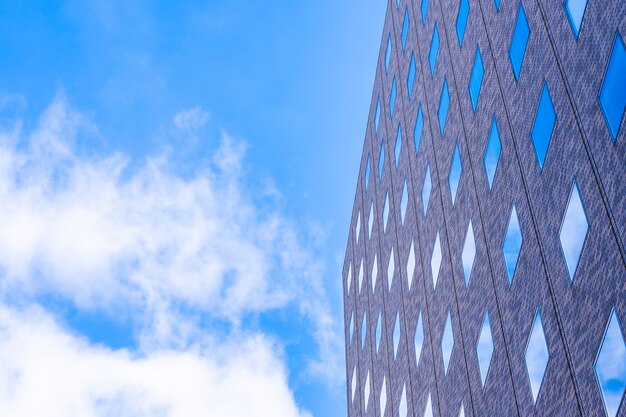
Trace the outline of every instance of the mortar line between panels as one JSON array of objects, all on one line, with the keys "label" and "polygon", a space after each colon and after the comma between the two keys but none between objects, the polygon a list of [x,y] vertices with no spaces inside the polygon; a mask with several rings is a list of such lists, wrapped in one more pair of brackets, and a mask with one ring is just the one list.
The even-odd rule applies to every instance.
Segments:
[{"label": "mortar line between panels", "polygon": [[[461,102],[459,90],[459,85],[456,78],[454,61],[451,56],[447,25],[444,18],[442,23],[445,37],[446,48],[450,62],[452,77],[455,88],[453,89],[457,98],[457,106],[461,119],[463,134],[462,139],[465,145],[470,165],[470,171],[472,182],[472,186],[478,209],[478,214],[487,256],[487,260],[490,272],[490,279],[495,298],[497,311],[499,318],[499,326],[502,333],[508,369],[514,395],[517,414],[520,415],[519,404],[515,382],[511,366],[509,346],[503,323],[503,318],[501,306],[496,287],[494,270],[490,252],[486,237],[487,236],[484,224],[484,219],[480,200],[478,194],[475,175],[475,167],[467,137],[467,131],[465,115],[461,106]],[[495,61],[493,64],[495,69]]]},{"label": "mortar line between panels", "polygon": [[[426,116],[428,123],[435,167],[437,173],[437,177],[439,178],[433,132],[433,127],[431,119],[429,99],[425,85],[426,81],[424,73],[424,55],[422,55],[419,32],[417,28],[418,22],[415,14],[415,10],[411,6],[411,12],[414,25],[414,30],[419,59],[419,68],[421,75],[422,91],[425,103],[426,112],[423,112]],[[461,335],[461,343],[463,351],[463,358],[464,358],[468,392],[470,400],[470,405],[472,410],[472,414],[475,415],[474,403],[469,380],[469,376],[467,362],[465,355],[465,350],[461,320],[458,304],[458,300],[454,283],[454,274],[452,274],[454,294],[454,300],[459,321],[459,328]],[[426,277],[424,273],[424,268],[422,268],[424,291],[426,300],[428,300],[428,291],[426,283]],[[416,222],[419,231],[419,226],[416,201],[415,202],[415,192],[413,193]],[[432,349],[433,340],[431,336],[431,349],[433,356],[433,368],[434,366],[434,349]],[[442,189],[438,179],[440,200],[442,197]],[[411,159],[409,156],[409,169],[412,175],[412,168]],[[442,206],[442,211],[444,226],[446,222],[443,210],[443,203],[441,200]],[[438,408],[441,416],[441,403],[439,400]],[[452,271],[452,263],[449,255],[451,269]],[[404,95],[401,95],[401,99],[404,100]],[[434,373],[436,379],[436,369]],[[406,118],[404,121],[406,127]],[[403,118],[406,116],[403,113]],[[450,250],[448,252],[450,256]]]},{"label": "mortar line between panels", "polygon": [[[529,213],[540,253],[542,265],[545,273],[551,300],[555,313],[557,324],[561,338],[561,342],[565,353],[569,372],[571,377],[579,411],[582,416],[587,416],[583,408],[580,391],[575,373],[573,369],[573,363],[567,340],[564,333],[563,323],[558,306],[550,273],[548,267],[542,242],[540,238],[537,222],[531,204],[527,181],[524,174],[520,159],[516,136],[512,127],[508,105],[505,99],[504,93],[497,67],[495,65],[495,72],[499,90],[503,104],[508,129],[511,136],[515,157],[521,178],[525,196],[529,209]],[[486,30],[487,38],[489,45],[489,52],[494,66],[496,61],[493,53],[493,46],[488,30]],[[481,12],[481,16],[485,30],[487,27],[486,20],[481,0],[479,0],[479,5]]]},{"label": "mortar line between panels", "polygon": [[540,16],[554,56],[562,83],[565,88],[569,104],[575,119],[576,125],[581,137],[586,154],[592,168],[593,176],[601,195],[603,204],[622,259],[622,263],[626,268],[626,251],[610,202],[595,159],[586,133],[583,128],[578,109],[573,98],[572,90],[567,80],[564,69],[556,49],[553,37],[548,27],[547,21],[541,2],[537,1],[539,8]]}]

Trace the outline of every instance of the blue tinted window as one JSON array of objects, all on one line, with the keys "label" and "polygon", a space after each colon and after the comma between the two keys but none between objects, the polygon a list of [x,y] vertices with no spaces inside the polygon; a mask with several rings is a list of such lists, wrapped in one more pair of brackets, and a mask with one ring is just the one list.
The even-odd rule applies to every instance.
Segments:
[{"label": "blue tinted window", "polygon": [[431,271],[433,282],[433,288],[436,289],[439,274],[442,260],[442,252],[439,231],[436,236],[433,248],[431,259]]},{"label": "blue tinted window", "polygon": [[456,25],[456,29],[459,42],[459,45],[462,46],[464,35],[466,28],[470,7],[468,0],[461,0],[460,3]]},{"label": "blue tinted window", "polygon": [[491,191],[496,171],[501,150],[501,144],[499,134],[495,117],[494,116],[487,146],[484,158],[484,163],[488,181],[489,188]]},{"label": "blue tinted window", "polygon": [[409,67],[409,71],[407,79],[407,90],[409,99],[411,98],[415,77],[416,70],[416,66],[414,56],[412,53]]},{"label": "blue tinted window", "polygon": [[477,353],[482,386],[484,386],[491,360],[494,348],[488,310],[486,310],[477,346]]},{"label": "blue tinted window", "polygon": [[392,82],[392,87],[390,95],[389,105],[390,111],[390,116],[392,119],[395,104],[396,96],[396,83],[395,76]]},{"label": "blue tinted window", "polygon": [[375,131],[378,132],[379,121],[380,113],[380,99],[378,96],[375,112],[374,122],[375,126]]},{"label": "blue tinted window", "polygon": [[563,219],[559,236],[565,259],[570,280],[573,280],[588,230],[588,223],[587,218],[577,183],[578,182],[574,181],[565,213]]},{"label": "blue tinted window", "polygon": [[506,234],[503,244],[503,252],[509,284],[512,282],[516,268],[517,261],[518,261],[523,239],[515,205],[513,204],[511,215],[510,217]]},{"label": "blue tinted window", "polygon": [[408,185],[405,177],[404,187],[402,191],[400,206],[400,211],[402,224],[404,225],[406,213],[408,206]]},{"label": "blue tinted window", "polygon": [[367,159],[364,177],[365,181],[365,188],[369,187],[368,186],[370,174],[370,156],[368,153]]},{"label": "blue tinted window", "polygon": [[363,317],[361,333],[361,349],[364,349],[365,347],[366,336],[367,328],[367,317],[365,312],[364,311]]},{"label": "blue tinted window", "polygon": [[471,274],[472,269],[475,258],[476,251],[475,240],[472,222],[470,220],[466,234],[464,245],[462,253],[462,261],[465,281],[466,287],[469,287],[470,280]]},{"label": "blue tinted window", "polygon": [[436,23],[435,26],[431,42],[429,57],[430,67],[431,71],[431,75],[434,75],[434,72],[437,59],[439,46],[438,28]]},{"label": "blue tinted window", "polygon": [[453,204],[454,206],[457,191],[462,171],[462,167],[461,158],[459,150],[458,143],[457,144],[453,156],[449,174],[449,185]]},{"label": "blue tinted window", "polygon": [[416,121],[414,129],[414,138],[415,150],[416,154],[418,153],[420,144],[423,127],[423,121],[421,104],[420,103],[418,110],[417,118]]},{"label": "blue tinted window", "polygon": [[481,54],[478,46],[477,48],[475,58],[470,80],[469,89],[473,110],[475,111],[481,88],[484,71]]},{"label": "blue tinted window", "polygon": [[530,31],[522,3],[521,0],[510,49],[509,54],[516,81],[519,77],[526,48],[530,33]]},{"label": "blue tinted window", "polygon": [[414,341],[415,350],[416,362],[419,365],[420,358],[424,339],[424,331],[421,312],[420,312],[418,317],[418,321],[415,334]]},{"label": "blue tinted window", "polygon": [[494,0],[495,6],[497,11],[498,9],[499,11],[500,0]]},{"label": "blue tinted window", "polygon": [[626,107],[626,49],[619,33],[617,33],[614,41],[610,60],[607,67],[600,94],[599,101],[609,129],[613,142],[617,137],[618,132],[623,114]]},{"label": "blue tinted window", "polygon": [[381,313],[379,312],[375,333],[376,345],[376,352],[378,353],[380,346],[380,342],[382,334],[381,319]]},{"label": "blue tinted window", "polygon": [[383,138],[381,145],[379,157],[379,164],[378,162],[379,168],[379,177],[382,178],[384,165],[385,155],[384,140]]},{"label": "blue tinted window", "polygon": [[453,349],[454,345],[454,335],[452,326],[451,321],[451,316],[449,308],[448,313],[442,337],[441,346],[442,350],[444,370],[444,374],[447,374],[449,363]]},{"label": "blue tinted window", "polygon": [[596,361],[595,368],[601,392],[603,397],[606,410],[609,417],[616,417],[626,386],[626,346],[625,341],[615,309],[613,308]]},{"label": "blue tinted window", "polygon": [[444,81],[440,101],[439,109],[438,111],[438,115],[440,130],[441,135],[443,136],[449,106],[450,98],[446,79]]},{"label": "blue tinted window", "polygon": [[422,192],[422,197],[424,213],[424,216],[426,216],[431,191],[431,187],[432,185],[431,181],[430,168],[428,163],[427,165]]},{"label": "blue tinted window", "polygon": [[575,38],[578,38],[579,33],[585,10],[587,4],[587,0],[566,0],[565,7]]},{"label": "blue tinted window", "polygon": [[391,35],[388,35],[388,41],[386,49],[385,58],[385,68],[386,72],[388,72],[390,61],[392,48],[392,44]]},{"label": "blue tinted window", "polygon": [[393,338],[394,358],[398,357],[397,356],[399,346],[400,336],[400,330],[399,311],[396,316],[396,320],[394,325],[393,336]]},{"label": "blue tinted window", "polygon": [[399,161],[402,143],[402,136],[401,127],[399,123],[398,125],[397,134],[396,138],[395,149],[395,164],[396,168],[397,168]]},{"label": "blue tinted window", "polygon": [[402,50],[404,51],[406,44],[410,22],[408,10],[408,6],[405,10],[404,20],[403,25],[401,37],[402,43]]},{"label": "blue tinted window", "polygon": [[530,383],[533,402],[536,403],[545,373],[549,359],[549,351],[546,340],[542,321],[540,311],[537,310],[531,331],[528,339],[525,357],[528,374]]},{"label": "blue tinted window", "polygon": [[429,0],[422,0],[421,7],[422,20],[425,25],[427,15],[428,5]]},{"label": "blue tinted window", "polygon": [[531,135],[539,166],[541,171],[543,166],[551,137],[556,119],[556,116],[548,88],[546,83],[544,82],[542,91],[534,122],[533,129]]}]

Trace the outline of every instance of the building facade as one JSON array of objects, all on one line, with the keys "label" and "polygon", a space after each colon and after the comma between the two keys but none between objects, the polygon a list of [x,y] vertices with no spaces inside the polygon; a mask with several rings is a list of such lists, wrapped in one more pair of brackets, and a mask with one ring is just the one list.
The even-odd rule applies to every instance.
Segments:
[{"label": "building facade", "polygon": [[626,50],[626,1],[619,0],[389,0],[386,15],[343,270],[348,415],[389,417],[456,416],[626,416],[626,186]]}]

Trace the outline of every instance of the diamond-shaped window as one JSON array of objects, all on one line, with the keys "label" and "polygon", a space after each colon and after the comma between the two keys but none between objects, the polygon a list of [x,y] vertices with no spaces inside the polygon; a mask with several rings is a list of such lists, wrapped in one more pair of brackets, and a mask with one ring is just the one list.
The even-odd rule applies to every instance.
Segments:
[{"label": "diamond-shaped window", "polygon": [[486,378],[488,373],[494,348],[488,310],[486,310],[477,346],[477,353],[482,386],[484,387]]},{"label": "diamond-shaped window", "polygon": [[361,220],[360,211],[359,211],[357,216],[357,220],[355,228],[355,236],[356,242],[358,245],[360,234]]},{"label": "diamond-shaped window", "polygon": [[365,189],[367,189],[369,183],[370,173],[370,154],[368,153],[366,164],[365,173],[364,172]]},{"label": "diamond-shaped window", "polygon": [[431,270],[433,282],[433,288],[436,289],[442,258],[442,254],[440,241],[439,232],[437,232],[432,254],[431,261]]},{"label": "diamond-shaped window", "polygon": [[386,410],[387,400],[386,376],[383,376],[383,380],[381,389],[380,394],[380,402],[379,400],[380,406],[381,416],[384,416]]},{"label": "diamond-shaped window", "polygon": [[522,3],[521,1],[514,30],[512,41],[509,52],[509,55],[515,77],[518,81],[526,49],[530,34],[530,30]]},{"label": "diamond-shaped window", "polygon": [[382,180],[385,157],[385,155],[384,138],[381,143],[378,165],[379,172],[379,176]]},{"label": "diamond-shaped window", "polygon": [[378,269],[377,259],[377,255],[375,253],[374,258],[374,260],[372,270],[372,281],[371,279],[372,285],[372,292],[373,290],[374,292],[377,281]]},{"label": "diamond-shaped window", "polygon": [[490,191],[492,187],[501,151],[501,142],[495,117],[494,116],[484,159],[484,163],[488,181],[489,189]]},{"label": "diamond-shaped window", "polygon": [[383,224],[383,231],[386,232],[389,210],[389,196],[387,192],[383,208],[382,216]]},{"label": "diamond-shaped window", "polygon": [[509,285],[513,279],[523,240],[515,205],[513,204],[512,212],[510,217],[506,234],[503,244],[503,251]]},{"label": "diamond-shaped window", "polygon": [[431,41],[429,56],[429,60],[431,73],[431,76],[433,76],[437,60],[439,48],[440,41],[438,33],[438,27],[436,23],[435,25],[433,35]]},{"label": "diamond-shaped window", "polygon": [[395,264],[394,251],[392,247],[388,263],[388,269],[387,273],[388,283],[388,289],[391,290],[392,283],[394,278],[395,268]]},{"label": "diamond-shaped window", "polygon": [[374,215],[373,204],[372,202],[370,209],[370,211],[368,221],[368,238],[371,239],[371,236],[373,227]]},{"label": "diamond-shaped window", "polygon": [[392,85],[389,102],[390,118],[393,118],[393,114],[395,105],[396,97],[396,82],[395,75],[392,82]]},{"label": "diamond-shaped window", "polygon": [[378,129],[380,117],[380,97],[378,97],[377,103],[375,111],[374,119],[375,131],[378,132]]},{"label": "diamond-shaped window", "polygon": [[431,394],[429,393],[426,406],[424,413],[424,417],[433,417],[432,403],[431,398]]},{"label": "diamond-shaped window", "polygon": [[578,38],[579,33],[587,3],[587,0],[567,0],[565,3],[565,7],[575,38]]},{"label": "diamond-shaped window", "polygon": [[418,112],[414,129],[414,135],[413,133],[414,138],[415,150],[416,154],[418,153],[423,129],[423,120],[421,104],[420,104],[418,108]]},{"label": "diamond-shaped window", "polygon": [[382,314],[379,312],[376,328],[375,332],[376,332],[375,336],[376,340],[376,353],[378,353],[380,349],[380,344],[382,332]]},{"label": "diamond-shaped window", "polygon": [[395,150],[395,162],[396,170],[399,163],[400,156],[402,144],[402,135],[401,126],[399,122],[398,126],[396,140],[395,147],[394,152]]},{"label": "diamond-shaped window", "polygon": [[424,24],[425,24],[427,16],[428,5],[429,1],[427,0],[422,0],[421,6],[421,10],[422,20]]},{"label": "diamond-shaped window", "polygon": [[363,260],[361,260],[359,271],[358,281],[359,289],[359,294],[361,291],[362,284],[363,278]]},{"label": "diamond-shaped window", "polygon": [[574,181],[565,214],[563,219],[559,236],[565,259],[570,280],[573,280],[583,247],[588,231],[588,223],[585,211],[577,183],[574,179]]},{"label": "diamond-shaped window", "polygon": [[390,61],[392,49],[392,43],[391,36],[389,33],[388,38],[388,40],[385,55],[385,68],[386,72],[388,72]]},{"label": "diamond-shaped window", "polygon": [[369,369],[366,378],[365,386],[364,391],[364,396],[365,412],[367,412],[369,402],[370,390],[370,374]]},{"label": "diamond-shaped window", "polygon": [[356,365],[353,370],[352,380],[351,384],[352,392],[352,402],[354,402],[355,395],[356,391],[356,382],[357,384],[356,375]]},{"label": "diamond-shaped window", "polygon": [[556,120],[556,115],[549,91],[545,82],[544,82],[539,104],[537,110],[531,135],[538,162],[541,171],[543,166]]},{"label": "diamond-shaped window", "polygon": [[427,165],[422,192],[422,199],[424,211],[424,216],[426,216],[430,197],[432,184],[431,179],[429,163]]},{"label": "diamond-shaped window", "polygon": [[349,343],[351,346],[354,330],[354,312],[352,312],[350,317],[349,334]]},{"label": "diamond-shaped window", "polygon": [[470,7],[468,0],[461,0],[460,3],[459,8],[456,25],[456,29],[459,42],[459,45],[462,46],[464,35],[466,28]]},{"label": "diamond-shaped window", "polygon": [[607,413],[609,417],[616,417],[626,386],[626,344],[615,309],[613,309],[606,330],[595,364],[595,370]]},{"label": "diamond-shaped window", "polygon": [[419,365],[424,338],[424,331],[421,311],[418,316],[418,320],[414,339],[415,353],[416,360],[416,364]]},{"label": "diamond-shaped window", "polygon": [[604,115],[613,141],[615,141],[617,137],[622,117],[626,107],[626,48],[618,31],[615,37],[609,62],[605,74],[599,98],[600,105]]},{"label": "diamond-shaped window", "polygon": [[394,325],[393,336],[393,338],[394,358],[398,358],[397,357],[399,346],[401,329],[400,328],[399,311],[396,316],[396,320]]},{"label": "diamond-shaped window", "polygon": [[464,408],[463,404],[462,403],[461,408],[459,413],[459,417],[465,417]]},{"label": "diamond-shaped window", "polygon": [[497,12],[499,10],[500,0],[494,0],[495,5],[496,9]]},{"label": "diamond-shaped window", "polygon": [[351,285],[352,279],[352,263],[350,263],[348,273],[346,277],[347,283],[347,291],[349,294]]},{"label": "diamond-shaped window", "polygon": [[407,407],[406,388],[406,384],[404,384],[402,389],[401,400],[400,398],[399,409],[399,417],[406,417],[407,415]]},{"label": "diamond-shaped window", "polygon": [[444,374],[447,374],[449,363],[453,349],[454,345],[454,335],[451,320],[451,316],[449,308],[441,342],[443,359],[444,369]]},{"label": "diamond-shaped window", "polygon": [[402,192],[400,208],[401,212],[401,216],[402,224],[404,224],[408,205],[408,189],[406,180],[405,178],[405,182],[404,187]]},{"label": "diamond-shaped window", "polygon": [[475,58],[470,80],[469,87],[469,92],[474,112],[476,109],[477,103],[479,98],[484,72],[484,70],[480,48],[477,46]]},{"label": "diamond-shaped window", "polygon": [[402,30],[401,36],[402,46],[402,48],[403,52],[406,46],[406,45],[410,23],[408,8],[409,7],[405,8],[405,12]]},{"label": "diamond-shaped window", "polygon": [[361,332],[361,349],[363,350],[365,347],[366,336],[367,330],[367,315],[365,311],[364,310]]},{"label": "diamond-shaped window", "polygon": [[411,245],[409,252],[409,255],[407,261],[407,269],[408,287],[410,291],[412,285],[414,272],[415,270],[416,260],[414,243],[412,240]]},{"label": "diamond-shaped window", "polygon": [[412,53],[411,58],[407,80],[407,89],[408,97],[410,100],[412,96],[412,92],[415,78],[416,71],[416,67],[414,55]]},{"label": "diamond-shaped window", "polygon": [[528,339],[525,357],[528,374],[534,403],[536,403],[545,373],[549,359],[549,351],[546,340],[540,312],[538,309],[533,322],[532,329]]},{"label": "diamond-shaped window", "polygon": [[472,221],[470,220],[466,234],[462,255],[462,260],[465,282],[467,288],[469,285],[473,264],[475,259],[476,249],[474,233],[473,228]]},{"label": "diamond-shaped window", "polygon": [[448,110],[450,102],[450,98],[447,84],[447,80],[444,80],[444,82],[441,95],[439,108],[438,113],[438,117],[440,129],[440,134],[443,136],[445,126],[447,118]]},{"label": "diamond-shaped window", "polygon": [[454,205],[462,171],[462,163],[458,145],[457,143],[452,159],[449,175],[449,185],[451,193],[452,201],[453,205]]}]

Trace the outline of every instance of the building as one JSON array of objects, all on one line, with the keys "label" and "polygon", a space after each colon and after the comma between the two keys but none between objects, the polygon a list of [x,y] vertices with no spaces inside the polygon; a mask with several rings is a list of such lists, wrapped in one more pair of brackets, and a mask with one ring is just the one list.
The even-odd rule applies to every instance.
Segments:
[{"label": "building", "polygon": [[626,50],[626,2],[622,0],[389,0],[386,15],[343,270],[348,416],[626,416],[626,191]]}]

